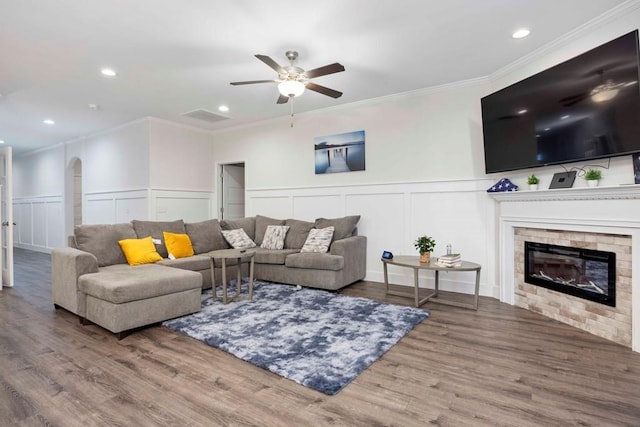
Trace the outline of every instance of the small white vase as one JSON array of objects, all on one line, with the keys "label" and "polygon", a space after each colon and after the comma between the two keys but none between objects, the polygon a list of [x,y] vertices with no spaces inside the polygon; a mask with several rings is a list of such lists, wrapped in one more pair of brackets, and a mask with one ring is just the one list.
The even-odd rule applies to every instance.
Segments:
[{"label": "small white vase", "polygon": [[599,180],[587,180],[587,185],[590,187],[597,187],[599,183]]},{"label": "small white vase", "polygon": [[529,189],[532,191],[534,191],[538,189],[538,184],[529,184]]}]

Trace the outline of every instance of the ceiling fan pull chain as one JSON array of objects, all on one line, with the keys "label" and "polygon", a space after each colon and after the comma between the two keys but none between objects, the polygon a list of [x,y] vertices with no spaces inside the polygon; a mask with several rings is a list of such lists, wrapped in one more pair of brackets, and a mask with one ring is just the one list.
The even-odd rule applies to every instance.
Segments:
[{"label": "ceiling fan pull chain", "polygon": [[291,122],[290,127],[293,128],[294,124],[293,120],[294,118],[294,108],[293,110],[294,97],[292,96],[290,97],[291,103],[290,107],[291,109]]}]

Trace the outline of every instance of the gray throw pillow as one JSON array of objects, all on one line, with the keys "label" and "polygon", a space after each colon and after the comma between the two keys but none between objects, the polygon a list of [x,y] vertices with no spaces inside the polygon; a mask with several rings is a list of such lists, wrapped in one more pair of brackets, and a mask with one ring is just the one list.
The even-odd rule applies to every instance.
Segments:
[{"label": "gray throw pillow", "polygon": [[354,215],[352,216],[346,216],[344,217],[331,219],[321,218],[316,219],[315,224],[315,228],[325,228],[333,225],[335,229],[333,237],[333,241],[340,240],[352,236],[360,218],[360,215]]},{"label": "gray throw pillow", "polygon": [[330,226],[325,228],[319,229],[315,228],[310,231],[304,245],[299,252],[303,253],[307,252],[318,253],[327,253],[329,249],[332,239],[334,232],[334,226]]},{"label": "gray throw pillow", "polygon": [[78,249],[91,253],[97,258],[100,267],[118,264],[127,264],[127,261],[118,242],[119,240],[135,238],[137,237],[134,229],[131,223],[123,223],[121,224],[111,224],[81,225],[75,226],[74,231],[76,244]]},{"label": "gray throw pillow", "polygon": [[285,241],[284,249],[301,249],[303,246],[311,229],[314,228],[314,223],[310,222],[293,219],[287,219],[284,224],[290,227],[286,234]]},{"label": "gray throw pillow", "polygon": [[259,215],[256,215],[255,228],[255,237],[254,241],[259,247],[263,242],[266,230],[268,225],[274,225],[281,226],[285,224],[285,220],[276,219],[263,216]]},{"label": "gray throw pillow", "polygon": [[256,247],[256,244],[249,237],[243,229],[235,229],[231,230],[222,230],[222,234],[229,244],[235,249],[243,249]]},{"label": "gray throw pillow", "polygon": [[229,249],[230,247],[222,235],[220,223],[217,219],[212,219],[196,223],[185,223],[185,229],[191,241],[195,254],[207,253],[211,251],[223,249]]},{"label": "gray throw pillow", "polygon": [[144,238],[150,236],[154,239],[161,242],[159,244],[155,244],[157,252],[164,258],[168,257],[167,249],[164,240],[163,232],[168,232],[172,233],[185,234],[186,232],[183,220],[170,221],[162,222],[164,221],[147,221],[133,220],[132,223],[138,238]]},{"label": "gray throw pillow", "polygon": [[220,223],[222,230],[231,230],[238,229],[242,228],[245,232],[252,240],[255,238],[256,222],[256,217],[247,217],[243,218],[235,219],[230,219],[222,220]]}]

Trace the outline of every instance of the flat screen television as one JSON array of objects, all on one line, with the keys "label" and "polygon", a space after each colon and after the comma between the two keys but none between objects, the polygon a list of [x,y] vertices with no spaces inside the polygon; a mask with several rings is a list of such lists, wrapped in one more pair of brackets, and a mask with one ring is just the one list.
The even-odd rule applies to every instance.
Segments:
[{"label": "flat screen television", "polygon": [[491,173],[617,156],[640,152],[640,91],[639,86],[638,31],[636,30],[485,97],[481,99],[486,173]]}]

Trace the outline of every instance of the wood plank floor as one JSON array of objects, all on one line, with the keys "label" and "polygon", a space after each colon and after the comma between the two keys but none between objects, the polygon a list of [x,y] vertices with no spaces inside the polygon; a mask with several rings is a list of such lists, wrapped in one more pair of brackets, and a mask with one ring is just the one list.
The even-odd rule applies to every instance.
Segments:
[{"label": "wood plank floor", "polygon": [[[427,303],[430,316],[336,396],[327,396],[270,373],[192,339],[155,325],[120,340],[98,326],[81,326],[76,316],[52,306],[50,284],[50,256],[16,249],[16,287],[0,290],[0,426],[215,426],[219,425],[294,426],[381,426],[385,425],[408,426],[640,426],[640,354],[566,325],[489,298],[481,298],[479,311]],[[409,305],[411,301],[397,297],[385,297],[381,283],[361,282],[347,288],[342,293]]]}]

